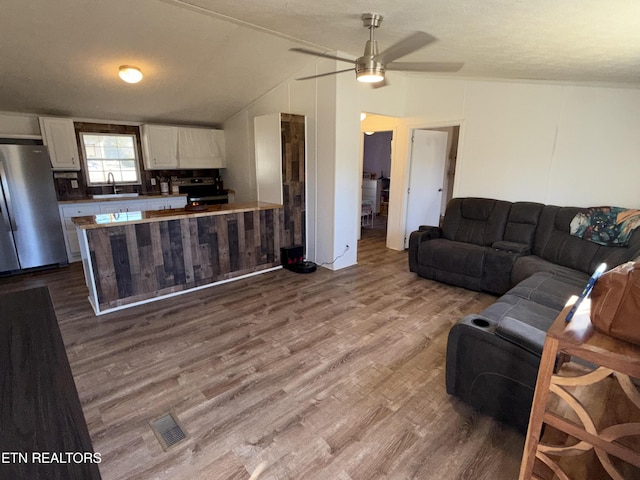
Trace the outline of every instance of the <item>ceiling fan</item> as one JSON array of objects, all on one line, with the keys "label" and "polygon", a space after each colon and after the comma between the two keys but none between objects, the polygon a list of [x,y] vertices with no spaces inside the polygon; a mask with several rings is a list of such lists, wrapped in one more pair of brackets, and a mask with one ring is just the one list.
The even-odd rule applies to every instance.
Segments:
[{"label": "ceiling fan", "polygon": [[[385,71],[440,72],[456,72],[462,68],[463,63],[445,62],[395,62],[394,60],[403,57],[438,40],[428,33],[417,31],[378,54],[377,42],[374,38],[374,31],[380,24],[383,18],[380,14],[372,13],[367,13],[362,15],[363,26],[370,30],[370,38],[366,43],[363,55],[355,60],[302,48],[291,48],[290,51],[351,63],[355,65],[356,79],[361,82],[368,83],[375,87],[384,86]],[[347,69],[299,78],[296,80],[306,80],[345,72],[353,71],[353,67]]]}]

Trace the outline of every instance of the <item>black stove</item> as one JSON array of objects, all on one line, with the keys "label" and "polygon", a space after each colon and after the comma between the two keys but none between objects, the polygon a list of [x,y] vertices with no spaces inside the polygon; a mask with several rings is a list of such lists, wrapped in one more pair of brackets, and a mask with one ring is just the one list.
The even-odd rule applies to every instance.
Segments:
[{"label": "black stove", "polygon": [[172,188],[177,187],[179,193],[187,195],[187,203],[193,205],[203,205],[228,204],[228,196],[227,191],[222,188],[222,183],[219,178],[211,177],[189,177],[187,178],[178,178],[172,179]]}]

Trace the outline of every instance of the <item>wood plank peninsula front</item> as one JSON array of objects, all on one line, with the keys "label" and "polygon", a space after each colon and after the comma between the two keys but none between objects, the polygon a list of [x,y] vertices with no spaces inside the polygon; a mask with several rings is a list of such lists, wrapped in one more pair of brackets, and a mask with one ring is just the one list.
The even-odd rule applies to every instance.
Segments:
[{"label": "wood plank peninsula front", "polygon": [[282,205],[263,202],[249,202],[223,205],[212,205],[198,211],[178,209],[74,217],[80,242],[82,259],[91,306],[98,315],[260,273],[280,268],[280,238],[283,219]]}]

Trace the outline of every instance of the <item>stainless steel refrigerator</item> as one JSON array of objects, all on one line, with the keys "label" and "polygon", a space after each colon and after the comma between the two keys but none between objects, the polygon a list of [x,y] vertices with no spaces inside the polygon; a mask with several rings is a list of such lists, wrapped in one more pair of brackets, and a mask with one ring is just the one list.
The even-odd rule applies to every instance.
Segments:
[{"label": "stainless steel refrigerator", "polygon": [[30,145],[0,145],[0,274],[14,273],[21,270],[50,265],[67,264],[67,258],[48,152],[44,146]]}]

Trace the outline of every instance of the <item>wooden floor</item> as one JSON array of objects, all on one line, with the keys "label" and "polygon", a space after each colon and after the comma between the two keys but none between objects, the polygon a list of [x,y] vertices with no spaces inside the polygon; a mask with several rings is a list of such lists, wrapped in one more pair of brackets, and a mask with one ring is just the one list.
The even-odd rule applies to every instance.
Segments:
[{"label": "wooden floor", "polygon": [[[495,298],[419,278],[408,271],[406,253],[385,249],[383,229],[365,228],[359,246],[358,265],[335,272],[322,268],[305,276],[281,270],[95,318],[89,305],[80,263],[57,271],[0,279],[0,292],[41,285],[49,287],[95,451],[102,454],[100,469],[103,479],[248,479],[262,469],[259,479],[369,480],[374,479],[517,479],[524,438],[447,395],[444,386],[444,359],[448,329],[466,313],[479,312]],[[187,439],[164,453],[148,423],[168,411],[174,412],[189,433]]]}]

